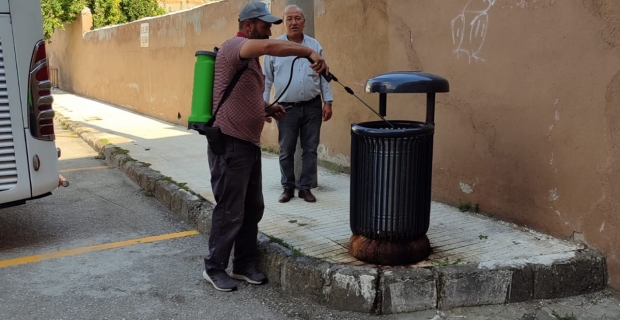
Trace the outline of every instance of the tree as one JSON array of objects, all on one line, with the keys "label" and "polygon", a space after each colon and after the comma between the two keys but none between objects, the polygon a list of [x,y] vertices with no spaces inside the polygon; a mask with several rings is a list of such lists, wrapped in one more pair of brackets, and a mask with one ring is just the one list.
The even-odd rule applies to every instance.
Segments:
[{"label": "tree", "polygon": [[123,13],[121,12],[120,5],[121,0],[88,0],[88,5],[91,10],[92,15],[93,19],[93,28],[100,28],[108,25],[112,25],[121,23],[126,22],[123,18]]},{"label": "tree", "polygon": [[54,31],[58,28],[64,28],[64,24],[74,21],[77,16],[86,5],[86,0],[41,0],[41,7],[43,19],[43,27],[45,39],[49,40]]},{"label": "tree", "polygon": [[129,22],[141,19],[145,17],[156,16],[160,15],[165,14],[165,10],[159,6],[156,0],[121,0],[120,6],[125,18],[126,22]]},{"label": "tree", "polygon": [[46,40],[49,40],[54,31],[59,28],[64,29],[64,25],[75,20],[84,7],[89,7],[93,17],[93,27],[98,28],[110,25],[129,22],[147,17],[165,14],[165,10],[158,5],[157,0],[41,0],[41,4],[43,19],[43,27]]},{"label": "tree", "polygon": [[147,17],[156,16],[164,14],[165,10],[158,5],[157,0],[88,0],[88,6],[90,7],[93,14],[93,28],[99,28],[104,26],[130,22]]}]

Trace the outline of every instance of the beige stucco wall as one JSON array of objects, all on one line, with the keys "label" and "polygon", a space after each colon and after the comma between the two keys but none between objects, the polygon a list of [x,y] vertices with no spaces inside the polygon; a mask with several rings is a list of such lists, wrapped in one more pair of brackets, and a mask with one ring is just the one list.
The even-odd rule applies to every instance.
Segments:
[{"label": "beige stucco wall", "polygon": [[[378,96],[363,93],[365,80],[380,73],[399,70],[422,70],[443,76],[451,82],[451,92],[437,95],[433,198],[451,204],[460,199],[478,204],[485,214],[531,227],[565,239],[576,233],[592,246],[606,253],[613,287],[620,288],[620,103],[620,2],[613,0],[560,1],[556,0],[315,0],[315,36],[321,42],[333,73],[371,105],[378,106]],[[82,37],[81,27],[77,23],[55,34],[48,49],[52,66],[59,69],[61,88],[185,126],[190,110],[194,51],[218,45],[235,33],[237,26],[236,14],[246,0],[232,0],[199,7],[193,10],[147,20],[150,24],[150,48],[140,48],[140,22],[88,32]],[[333,119],[323,125],[320,158],[345,166],[349,164],[350,123],[376,119],[374,115],[337,85],[333,84],[336,94]],[[388,96],[388,118],[422,120],[425,116],[423,95]],[[272,123],[264,128],[264,145],[276,146],[276,129]],[[273,0],[273,12],[281,13],[285,0]],[[481,22],[477,35],[469,36],[472,21]],[[466,28],[462,43],[452,35],[460,28]],[[274,36],[281,34],[283,27],[273,27]]]},{"label": "beige stucco wall", "polygon": [[204,4],[210,2],[217,1],[219,0],[157,0],[157,2],[161,8],[163,8],[166,12],[166,13],[193,8],[193,7]]}]

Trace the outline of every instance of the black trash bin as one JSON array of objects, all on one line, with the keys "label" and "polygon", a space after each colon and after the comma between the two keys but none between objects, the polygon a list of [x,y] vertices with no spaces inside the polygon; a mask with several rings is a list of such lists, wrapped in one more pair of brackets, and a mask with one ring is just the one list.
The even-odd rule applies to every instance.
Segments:
[{"label": "black trash bin", "polygon": [[386,115],[388,93],[427,93],[427,113],[425,122],[398,120],[386,122],[377,121],[352,124],[351,135],[351,173],[350,224],[353,235],[350,242],[351,253],[359,259],[373,263],[391,265],[414,263],[422,260],[430,255],[431,249],[426,233],[429,227],[430,217],[434,123],[435,92],[449,92],[448,81],[438,76],[421,72],[395,72],[380,75],[369,80],[366,85],[366,93],[380,93],[380,115]]}]

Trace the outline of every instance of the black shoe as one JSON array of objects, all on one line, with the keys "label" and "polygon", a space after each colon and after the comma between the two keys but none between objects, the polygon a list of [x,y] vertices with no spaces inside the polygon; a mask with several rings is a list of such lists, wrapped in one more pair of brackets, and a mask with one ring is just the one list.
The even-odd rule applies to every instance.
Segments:
[{"label": "black shoe", "polygon": [[294,197],[294,188],[286,187],[285,187],[283,192],[280,196],[278,201],[281,203],[285,203],[290,201],[290,199]]},{"label": "black shoe", "polygon": [[261,272],[253,265],[250,265],[237,271],[233,266],[233,271],[230,276],[231,278],[244,281],[248,283],[258,285],[267,283],[267,279],[265,275]]},{"label": "black shoe", "polygon": [[316,202],[316,198],[311,192],[309,189],[304,189],[306,190],[299,190],[299,192],[298,194],[299,198],[303,198],[306,202]]},{"label": "black shoe", "polygon": [[203,271],[203,277],[214,286],[216,290],[227,292],[236,290],[237,286],[236,282],[232,280],[228,274],[224,271],[220,270],[211,270],[209,271]]}]

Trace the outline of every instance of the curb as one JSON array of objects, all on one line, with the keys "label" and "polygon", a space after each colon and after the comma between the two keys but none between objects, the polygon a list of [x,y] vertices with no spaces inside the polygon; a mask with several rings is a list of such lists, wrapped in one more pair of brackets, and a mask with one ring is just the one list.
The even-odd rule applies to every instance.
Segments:
[{"label": "curb", "polygon": [[[571,259],[550,264],[530,264],[492,269],[484,269],[472,264],[454,265],[423,268],[385,267],[363,267],[335,264],[313,258],[297,256],[290,250],[272,240],[260,231],[258,237],[259,249],[258,266],[270,280],[270,284],[278,287],[285,293],[339,310],[380,314],[404,313],[432,309],[447,309],[494,304],[501,304],[543,299],[561,298],[589,293],[605,289],[607,282],[607,267],[605,257],[595,251],[588,249],[581,250]],[[161,173],[134,159],[117,147],[101,140],[101,133],[75,123],[56,111],[58,121],[76,133],[105,159],[111,165],[117,167],[144,190],[150,193],[169,209],[190,223],[202,234],[209,235],[213,204],[207,200],[194,194],[191,190],[181,188]]]}]

